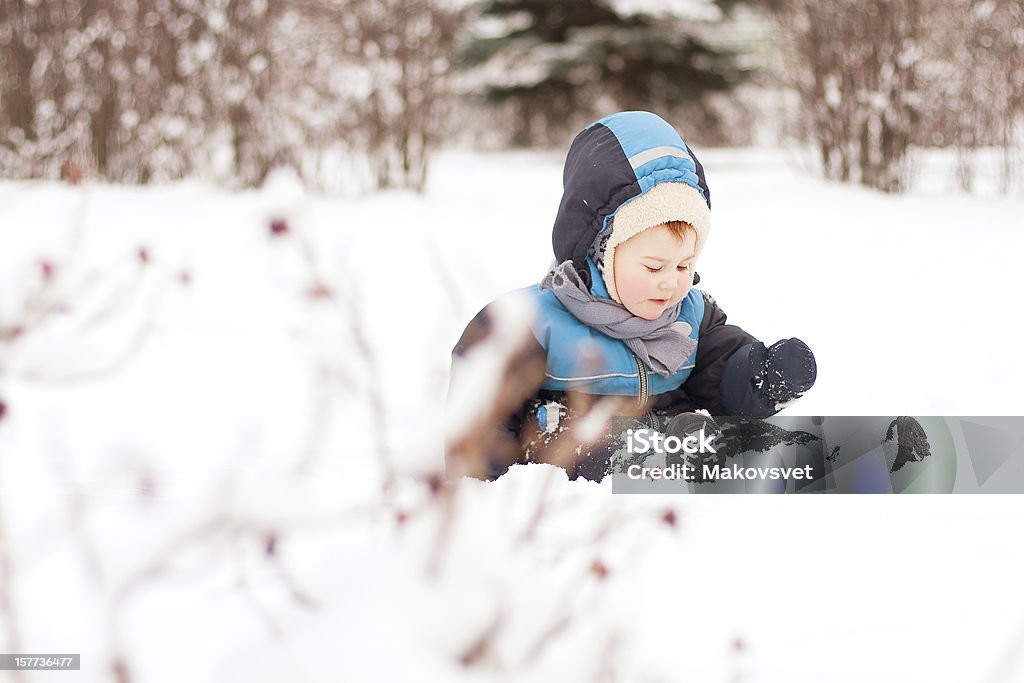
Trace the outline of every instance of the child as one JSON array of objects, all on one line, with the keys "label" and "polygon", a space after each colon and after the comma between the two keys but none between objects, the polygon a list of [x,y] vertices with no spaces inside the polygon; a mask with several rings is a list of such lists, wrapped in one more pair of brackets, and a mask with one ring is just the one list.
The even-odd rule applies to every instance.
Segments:
[{"label": "child", "polygon": [[[715,415],[769,417],[808,390],[816,379],[816,365],[810,349],[796,338],[765,345],[738,327],[726,324],[726,316],[710,296],[692,287],[699,279],[693,270],[710,231],[710,194],[701,163],[670,124],[649,112],[621,112],[599,120],[579,133],[570,147],[563,173],[564,191],[552,232],[556,264],[540,284],[524,290],[537,307],[529,339],[506,363],[503,391],[485,420],[448,447],[449,466],[478,476],[499,477],[512,463],[543,459],[564,465],[573,477],[600,479],[608,470],[608,451],[580,440],[546,458],[542,447],[600,397],[621,397],[618,414],[625,414],[626,399],[640,412],[667,415],[703,410]],[[493,331],[493,304],[480,312],[470,323],[452,353],[455,363]],[[485,464],[472,471],[473,449]],[[578,457],[564,458],[567,450]]]}]

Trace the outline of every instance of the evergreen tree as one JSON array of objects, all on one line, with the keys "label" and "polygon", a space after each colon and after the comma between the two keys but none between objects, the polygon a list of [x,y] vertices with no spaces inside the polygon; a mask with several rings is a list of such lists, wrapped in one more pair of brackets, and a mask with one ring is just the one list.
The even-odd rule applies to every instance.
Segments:
[{"label": "evergreen tree", "polygon": [[488,104],[507,109],[513,121],[512,144],[548,143],[592,119],[615,109],[647,109],[669,114],[681,107],[699,105],[710,93],[730,91],[746,74],[733,50],[715,45],[710,36],[725,18],[728,3],[712,0],[681,2],[630,0],[570,0],[562,3],[543,0],[488,0],[480,8],[481,27],[497,26],[496,34],[474,40],[462,54],[462,64],[478,75],[478,89]]}]

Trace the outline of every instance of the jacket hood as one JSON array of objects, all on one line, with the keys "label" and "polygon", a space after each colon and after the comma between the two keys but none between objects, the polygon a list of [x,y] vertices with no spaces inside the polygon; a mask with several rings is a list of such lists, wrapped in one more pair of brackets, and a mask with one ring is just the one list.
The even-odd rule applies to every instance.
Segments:
[{"label": "jacket hood", "polygon": [[[556,263],[571,260],[588,286],[592,286],[592,277],[586,262],[588,249],[607,224],[609,217],[616,216],[623,207],[632,205],[621,217],[628,218],[629,226],[616,225],[616,233],[622,227],[631,234],[670,220],[685,220],[698,230],[698,252],[710,226],[710,195],[702,165],[675,129],[660,117],[650,112],[633,111],[613,114],[590,125],[577,135],[570,147],[563,171],[563,194],[553,228],[552,241]],[[665,186],[668,182],[682,185]]]}]

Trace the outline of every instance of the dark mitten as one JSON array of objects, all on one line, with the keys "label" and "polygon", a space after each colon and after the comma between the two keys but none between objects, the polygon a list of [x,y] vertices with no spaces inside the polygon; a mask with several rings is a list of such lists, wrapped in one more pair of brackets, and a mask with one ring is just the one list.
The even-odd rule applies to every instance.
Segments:
[{"label": "dark mitten", "polygon": [[816,378],[816,364],[812,352],[804,342],[795,338],[780,340],[767,349],[767,355],[763,370],[759,375],[755,376],[755,386],[760,386],[770,399],[778,403],[783,403],[796,399],[813,386]]},{"label": "dark mitten", "polygon": [[812,353],[805,343],[798,339],[779,340],[767,349],[761,341],[742,347],[729,358],[723,372],[720,390],[721,401],[730,414],[765,417],[775,414],[784,404],[797,398],[813,386],[816,378],[816,363]]}]

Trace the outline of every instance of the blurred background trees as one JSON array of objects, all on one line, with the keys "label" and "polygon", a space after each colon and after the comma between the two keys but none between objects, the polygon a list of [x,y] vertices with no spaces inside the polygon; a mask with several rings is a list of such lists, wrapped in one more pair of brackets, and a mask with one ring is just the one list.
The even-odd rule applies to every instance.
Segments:
[{"label": "blurred background trees", "polygon": [[86,166],[92,174],[115,182],[142,183],[200,174],[251,186],[260,184],[274,167],[286,165],[316,183],[325,152],[360,153],[377,187],[422,187],[428,154],[442,142],[448,93],[445,86],[464,9],[440,7],[437,3],[400,0],[73,0],[57,3],[0,0],[0,169],[5,177],[35,178],[56,177],[67,161]]},{"label": "blurred background trees", "polygon": [[1024,88],[1024,5],[1018,0],[953,1],[924,0],[822,0],[791,0],[771,6],[778,30],[780,51],[774,68],[782,88],[798,95],[799,107],[794,113],[799,139],[815,144],[827,179],[852,180],[889,193],[906,190],[912,177],[908,154],[914,147],[949,147],[958,150],[957,174],[962,188],[972,188],[972,157],[979,148],[999,149],[1002,159],[999,183],[1004,192],[1009,189],[1020,154]]},{"label": "blurred background trees", "polygon": [[[999,188],[1008,192],[1019,179],[1024,88],[1024,11],[1020,0],[822,0],[565,0],[67,0],[0,0],[0,175],[10,178],[55,178],[72,167],[113,182],[142,183],[196,176],[241,186],[257,186],[277,167],[291,168],[311,185],[333,189],[424,188],[432,153],[449,142],[495,146],[548,146],[561,149],[581,126],[616,109],[651,109],[681,126],[686,137],[704,146],[748,144],[788,130],[784,143],[813,146],[824,176],[897,193],[911,186],[914,149],[945,148],[955,151],[957,183],[972,190],[976,155],[999,152]],[[782,118],[768,104],[789,102]]]},{"label": "blurred background trees", "polygon": [[793,0],[779,11],[780,23],[790,41],[790,63],[784,71],[790,85],[799,95],[806,135],[817,143],[821,164],[826,177],[845,181],[855,179],[884,191],[901,191],[906,178],[905,165],[910,139],[923,114],[921,79],[918,74],[927,18],[926,0],[869,0],[865,2]]},{"label": "blurred background trees", "polygon": [[134,183],[178,178],[215,167],[218,147],[231,151],[231,173],[245,183],[259,182],[274,153],[271,83],[274,68],[268,49],[276,15],[273,4],[260,0],[228,0],[205,3],[173,2],[166,0],[73,0],[57,3],[4,0],[0,4],[0,49],[4,65],[0,83],[0,160],[6,177],[54,177],[63,162],[85,165],[97,175],[113,181]]}]

